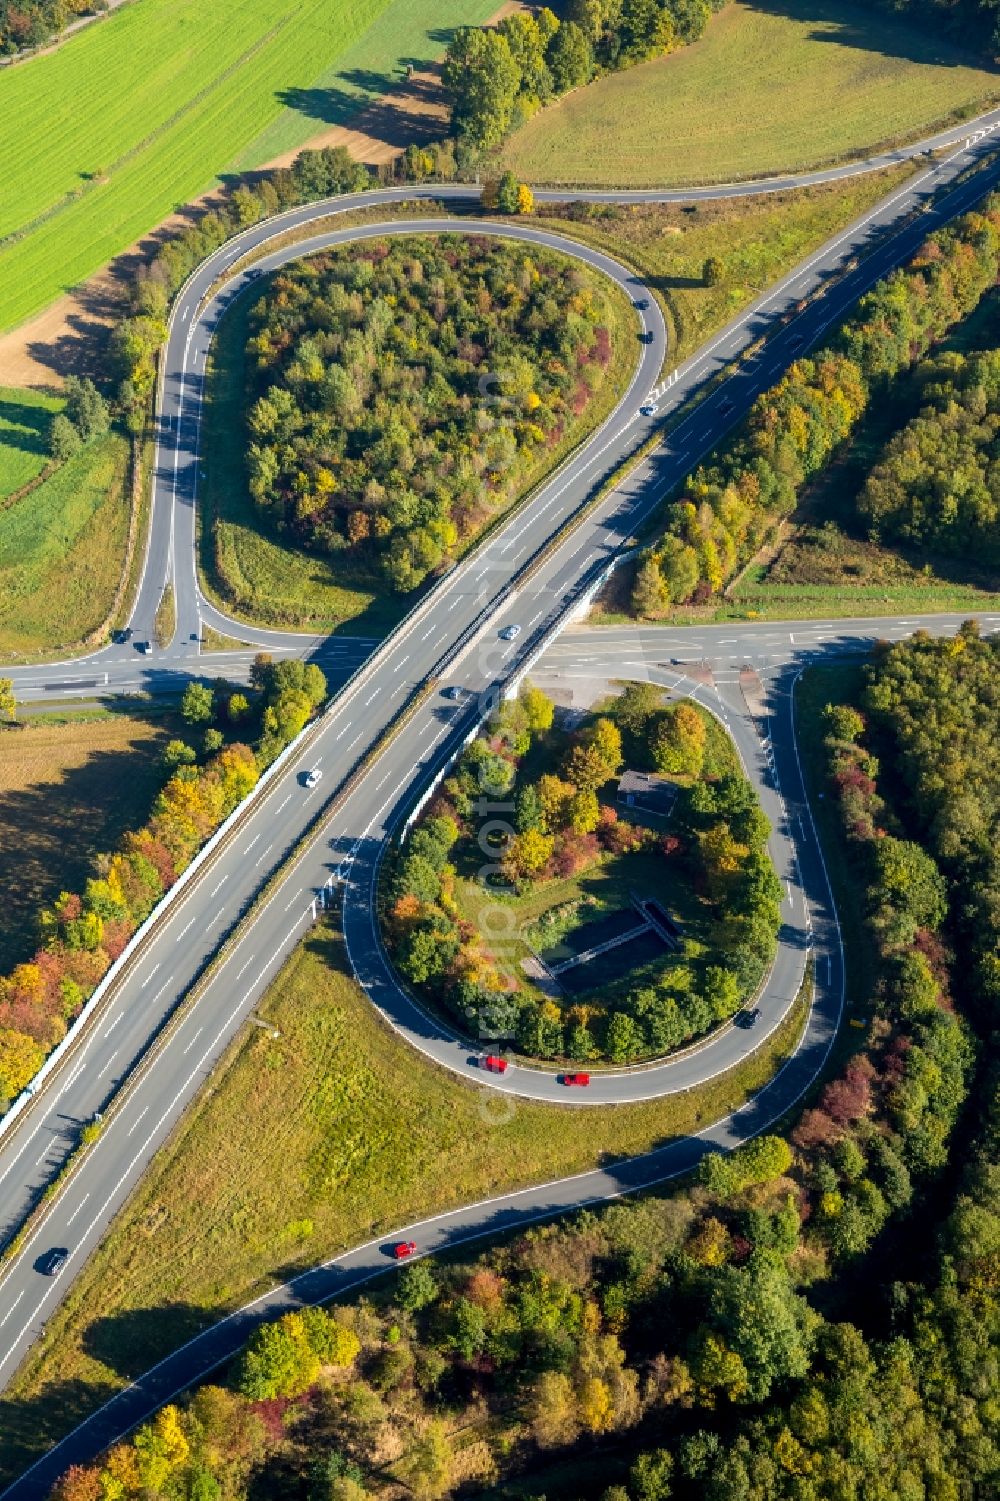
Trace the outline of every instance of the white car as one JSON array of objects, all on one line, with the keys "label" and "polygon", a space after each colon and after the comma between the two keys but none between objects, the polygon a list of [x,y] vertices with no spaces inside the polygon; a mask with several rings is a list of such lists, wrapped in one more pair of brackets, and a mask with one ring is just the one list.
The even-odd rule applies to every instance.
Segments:
[{"label": "white car", "polygon": [[520,634],[521,628],[519,624],[512,624],[499,631],[499,639],[507,641],[512,641]]},{"label": "white car", "polygon": [[647,402],[640,407],[640,414],[647,417],[653,416],[657,414],[658,408],[655,403]]},{"label": "white car", "polygon": [[318,767],[313,767],[307,774],[305,778],[305,787],[309,789],[313,788],[319,783],[322,778],[322,770]]}]

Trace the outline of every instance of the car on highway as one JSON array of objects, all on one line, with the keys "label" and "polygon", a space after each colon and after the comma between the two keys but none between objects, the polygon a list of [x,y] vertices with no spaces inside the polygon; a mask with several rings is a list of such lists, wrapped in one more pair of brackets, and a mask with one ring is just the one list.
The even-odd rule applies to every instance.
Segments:
[{"label": "car on highway", "polygon": [[322,770],[318,767],[313,767],[307,773],[304,779],[304,784],[306,788],[311,789],[318,785],[322,777]]},{"label": "car on highway", "polygon": [[634,301],[634,309],[641,311],[645,311],[649,306],[649,302],[647,298],[639,298]]},{"label": "car on highway", "polygon": [[650,345],[654,343],[654,334],[652,330],[649,330],[640,335],[640,341],[647,345]]},{"label": "car on highway", "polygon": [[719,404],[719,414],[722,416],[728,415],[734,408],[734,400],[727,398]]},{"label": "car on highway", "polygon": [[395,1259],[399,1260],[403,1260],[415,1253],[417,1249],[417,1244],[413,1241],[404,1241],[396,1244],[393,1248],[392,1253]]},{"label": "car on highway", "polygon": [[574,1072],[572,1073],[564,1073],[561,1077],[560,1081],[564,1086],[571,1087],[585,1087],[589,1086],[590,1080],[590,1075],[586,1072]]},{"label": "car on highway", "polygon": [[117,644],[126,644],[133,638],[133,630],[130,628],[124,628],[113,632],[112,640]]},{"label": "car on highway", "polygon": [[136,643],[136,650],[144,655],[148,655],[152,654],[152,642],[146,639]]},{"label": "car on highway", "polygon": [[647,417],[656,415],[658,408],[655,403],[647,402],[640,407],[640,414]]},{"label": "car on highway", "polygon": [[802,334],[796,334],[790,341],[790,348],[794,350],[800,348],[803,344],[805,340],[805,336]]},{"label": "car on highway", "polygon": [[442,690],[442,696],[451,701],[457,701],[463,698],[468,690],[456,685],[450,685]]},{"label": "car on highway", "polygon": [[515,623],[504,628],[499,631],[499,639],[507,641],[511,641],[517,638],[521,631],[521,626]]},{"label": "car on highway", "polygon": [[54,1247],[39,1257],[35,1264],[38,1271],[45,1276],[53,1277],[58,1276],[63,1269],[68,1259],[69,1253],[67,1249],[62,1247]]}]

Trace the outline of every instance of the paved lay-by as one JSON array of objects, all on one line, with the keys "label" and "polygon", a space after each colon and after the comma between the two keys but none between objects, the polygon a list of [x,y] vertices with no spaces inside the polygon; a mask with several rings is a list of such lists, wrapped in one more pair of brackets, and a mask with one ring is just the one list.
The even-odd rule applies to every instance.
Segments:
[{"label": "paved lay-by", "polygon": [[[339,780],[421,685],[440,679],[489,697],[562,618],[647,514],[787,363],[935,225],[973,203],[1000,174],[994,160],[974,182],[946,187],[983,149],[978,142],[922,175],[799,267],[680,369],[653,419],[638,417],[639,402],[656,382],[667,351],[656,301],[637,313],[637,332],[649,331],[631,387],[608,421],[531,501],[447,577],[333,703],[305,750],[248,811],[239,833],[174,906],[96,1024],[0,1146],[0,1223],[12,1228],[64,1159],[84,1121],[103,1105],[288,849],[300,839]],[[472,710],[437,693],[417,702],[410,719],[343,799],[262,903],[192,1004],[170,1029],[97,1143],[46,1214],[43,1226],[11,1260],[0,1285],[0,1383],[10,1374],[162,1142],[315,914],[317,898],[340,870],[348,875],[343,918],[353,960],[384,1013],[416,1044],[448,1066],[469,1072],[462,1048],[397,989],[378,948],[370,907],[375,866],[386,835],[469,727]],[[795,1059],[750,1108],[714,1129],[719,1143],[738,1138],[787,1106],[814,1073],[835,1028],[843,988],[834,913],[800,786],[786,676],[775,685],[769,754],[730,701],[726,714],[776,825],[775,853],[790,888],[781,953],[762,1005],[762,1027],[752,1038],[731,1030],[685,1058],[635,1074],[595,1076],[588,1101],[626,1100],[687,1086],[741,1057],[788,1010],[811,941],[823,960],[805,1041]],[[179,297],[166,353],[151,541],[133,622],[137,635],[148,635],[165,579],[174,579],[179,633],[148,671],[187,674],[203,621],[257,645],[308,646],[275,632],[234,625],[201,598],[195,571],[194,516],[203,374],[211,331],[228,301],[246,288],[249,271],[212,290],[235,258],[288,228],[342,208],[420,195],[410,189],[305,208],[255,229],[210,257]],[[636,295],[643,290],[629,272],[598,252],[526,226],[416,219],[330,232],[262,258],[253,274],[322,246],[376,234],[475,229],[532,239],[589,261]],[[760,353],[696,406],[662,445],[558,543],[547,544],[661,420],[752,343],[777,328]],[[89,679],[108,673],[108,687],[140,678],[134,653],[116,647],[46,678],[37,668],[17,673],[21,696],[94,691]],[[612,1189],[591,1180],[527,1191],[504,1210],[535,1214]],[[565,1094],[546,1071],[518,1070],[488,1080],[492,1089],[563,1101]],[[683,1166],[703,1147],[686,1143],[667,1157],[614,1170],[620,1188]],[[57,1282],[40,1279],[33,1260],[52,1243],[68,1247],[69,1263]],[[493,1225],[495,1207],[443,1218],[432,1235]],[[878,235],[870,255],[837,281],[830,277]],[[826,297],[794,313],[805,292],[826,281]],[[378,1247],[353,1253],[367,1274],[378,1264]],[[303,786],[304,773],[320,764],[326,777],[312,789]],[[349,671],[365,648],[337,646]],[[460,198],[471,190],[434,188],[422,196]],[[517,640],[502,641],[498,633],[512,623],[523,627]]]}]

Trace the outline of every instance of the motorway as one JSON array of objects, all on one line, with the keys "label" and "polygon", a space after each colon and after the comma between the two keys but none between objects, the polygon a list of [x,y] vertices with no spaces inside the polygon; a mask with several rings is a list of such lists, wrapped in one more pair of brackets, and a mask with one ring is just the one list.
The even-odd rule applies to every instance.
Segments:
[{"label": "motorway", "polygon": [[[1000,175],[992,158],[974,184],[948,184],[986,149],[978,143],[918,177],[792,272],[680,368],[654,419],[639,419],[638,404],[656,382],[667,354],[662,319],[654,299],[637,318],[639,360],[631,385],[606,423],[530,501],[448,574],[381,647],[358,666],[304,745],[248,808],[236,834],[172,905],[99,1018],[0,1144],[0,1224],[8,1235],[64,1162],[86,1120],[105,1105],[159,1033],[161,1038],[100,1138],[5,1270],[0,1289],[0,1381],[5,1383],[163,1142],[316,914],[317,895],[343,875],[345,929],[356,969],[385,1016],[422,1050],[469,1077],[467,1050],[414,1006],[390,978],[373,929],[371,895],[378,853],[415,798],[475,722],[475,710],[543,643],[655,506],[801,349],[812,344],[867,286],[910,253],[931,228],[972,204]],[[706,1047],[648,1071],[602,1075],[588,1099],[625,1101],[688,1086],[745,1054],[784,1015],[797,987],[810,941],[821,956],[815,1004],[798,1054],[751,1106],[690,1143],[613,1170],[614,1189],[594,1174],[578,1190],[588,1197],[682,1170],[709,1142],[719,1146],[757,1129],[799,1096],[825,1055],[842,1005],[842,971],[835,916],[799,775],[791,712],[791,667],[772,682],[765,738],[719,685],[719,702],[776,827],[773,852],[789,888],[781,949],[762,1007],[762,1031],[751,1036],[728,1028]],[[419,196],[411,189],[310,206],[250,231],[209,258],[178,298],[165,358],[151,535],[133,625],[147,634],[166,579],[174,579],[178,634],[143,672],[200,675],[191,647],[204,622],[257,645],[309,650],[311,642],[235,624],[211,609],[198,590],[194,547],[202,381],[212,332],[227,303],[248,285],[247,270],[214,287],[233,259],[296,224],[358,206]],[[588,261],[639,298],[648,295],[629,271],[594,251],[528,226],[416,218],[388,225],[329,231],[267,255],[252,268],[255,274],[321,247],[374,234],[480,230],[541,242]],[[19,696],[43,698],[52,689],[93,694],[90,680],[108,674],[108,689],[135,676],[135,654],[111,647],[84,662],[15,673]],[[554,538],[662,421],[768,332],[763,350],[707,395],[639,466],[556,542]],[[404,728],[352,784],[349,797],[331,797],[346,774],[428,679],[466,687],[468,702],[419,695]],[[198,991],[170,1024],[168,1018],[289,850],[306,840]],[[489,1087],[567,1103],[565,1093],[546,1070],[518,1069]],[[504,1212],[545,1213],[574,1187],[551,1184],[504,1202]],[[69,1266],[57,1282],[39,1277],[33,1261],[53,1243],[70,1248]],[[425,1243],[486,1220],[494,1226],[496,1207],[442,1218]],[[366,643],[336,643],[334,663],[343,681],[369,649]],[[318,764],[326,777],[312,792],[303,787],[304,772]],[[509,622],[523,627],[517,643],[502,642],[497,632]],[[868,256],[838,280],[832,274],[874,242]],[[384,1265],[380,1248],[366,1248],[361,1270]],[[736,666],[746,661],[743,643],[728,625]],[[822,285],[827,295],[796,313],[801,298]],[[423,196],[468,196],[469,189],[434,189]],[[705,632],[682,640],[705,656]]]}]

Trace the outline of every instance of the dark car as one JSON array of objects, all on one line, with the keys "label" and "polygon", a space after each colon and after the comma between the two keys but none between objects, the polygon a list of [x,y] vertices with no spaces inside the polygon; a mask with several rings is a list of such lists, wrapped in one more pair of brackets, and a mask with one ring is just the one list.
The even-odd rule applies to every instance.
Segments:
[{"label": "dark car", "polygon": [[147,639],[135,642],[135,649],[140,653],[144,655],[148,655],[152,654],[152,642]]},{"label": "dark car", "polygon": [[130,628],[124,628],[114,632],[112,640],[118,644],[126,644],[133,638],[133,630]]},{"label": "dark car", "polygon": [[734,408],[734,401],[726,397],[720,404],[719,409],[719,414],[723,416],[728,415]]},{"label": "dark car", "polygon": [[66,1248],[55,1247],[43,1254],[35,1263],[37,1269],[41,1274],[52,1277],[58,1276],[63,1269],[68,1259],[69,1253]]}]

